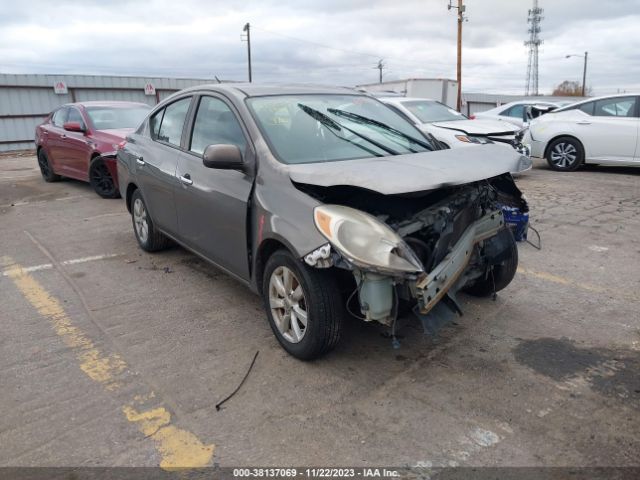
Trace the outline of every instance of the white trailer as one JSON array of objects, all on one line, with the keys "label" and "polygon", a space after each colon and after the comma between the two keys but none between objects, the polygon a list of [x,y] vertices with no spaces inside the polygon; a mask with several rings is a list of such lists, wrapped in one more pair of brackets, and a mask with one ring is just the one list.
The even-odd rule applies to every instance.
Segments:
[{"label": "white trailer", "polygon": [[356,88],[376,93],[394,93],[409,97],[417,97],[434,99],[443,103],[452,108],[456,109],[457,93],[457,81],[448,79],[438,79],[416,78],[403,80],[389,81],[379,83],[359,85]]}]

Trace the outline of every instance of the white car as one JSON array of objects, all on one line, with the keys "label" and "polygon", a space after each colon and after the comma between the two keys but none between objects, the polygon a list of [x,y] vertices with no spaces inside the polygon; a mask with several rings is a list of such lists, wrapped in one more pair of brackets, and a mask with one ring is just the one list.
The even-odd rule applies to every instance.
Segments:
[{"label": "white car", "polygon": [[530,145],[532,156],[546,159],[552,169],[560,171],[574,171],[583,164],[624,165],[640,165],[640,149],[638,149],[638,130],[640,126],[640,103],[638,94],[624,94],[597,98],[584,101],[562,108],[532,120],[524,141]]},{"label": "white car", "polygon": [[522,101],[516,101],[504,104],[498,107],[485,111],[477,113],[473,116],[477,119],[486,120],[491,120],[507,122],[522,128],[525,127],[523,117],[525,108],[529,106],[556,107],[560,107],[571,102],[562,102],[556,103],[545,101],[524,100]]},{"label": "white car", "polygon": [[448,148],[455,148],[494,143],[503,143],[510,148],[515,148],[519,145],[514,144],[519,128],[513,125],[489,120],[472,120],[443,104],[432,99],[404,97],[379,97],[378,99],[411,122],[424,133],[431,134]]}]

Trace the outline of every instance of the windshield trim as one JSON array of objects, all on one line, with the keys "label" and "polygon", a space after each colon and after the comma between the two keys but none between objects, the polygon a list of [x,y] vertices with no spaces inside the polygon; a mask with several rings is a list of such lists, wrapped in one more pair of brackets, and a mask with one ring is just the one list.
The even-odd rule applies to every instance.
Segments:
[{"label": "windshield trim", "polygon": [[[246,96],[243,100],[245,107],[267,146],[272,157],[278,162],[284,165],[299,165],[329,163],[345,161],[361,160],[368,161],[386,157],[386,154],[381,157],[375,156],[368,157],[364,156],[358,156],[329,160],[322,160],[311,162],[291,163],[282,159],[270,138],[266,133],[254,110],[251,106],[249,101],[258,98],[283,97],[291,97],[298,96],[302,97],[323,96],[339,96],[365,98],[378,103],[388,108],[386,104],[375,97],[356,93],[351,93],[347,92],[343,93],[334,92],[328,93],[323,92],[319,93],[274,93]],[[409,121],[394,111],[392,111],[416,132],[419,137],[424,135],[418,128]],[[416,153],[402,153],[399,155],[412,155]],[[421,154],[426,152],[417,152]],[[394,156],[390,154],[387,156]]]}]

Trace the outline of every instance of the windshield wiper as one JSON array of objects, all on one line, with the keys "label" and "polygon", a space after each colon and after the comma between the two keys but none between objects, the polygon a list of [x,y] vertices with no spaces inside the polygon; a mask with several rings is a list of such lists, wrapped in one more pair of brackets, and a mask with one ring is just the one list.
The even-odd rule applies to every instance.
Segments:
[{"label": "windshield wiper", "polygon": [[[310,116],[329,128],[333,130],[340,131],[343,129],[370,143],[380,149],[392,155],[398,155],[400,153],[384,145],[377,141],[370,138],[335,121],[320,111],[306,105],[298,103],[298,107]],[[337,137],[344,139],[344,140],[364,148],[364,147],[342,136]]]},{"label": "windshield wiper", "polygon": [[364,124],[373,125],[401,137],[426,149],[431,151],[435,148],[430,144],[402,132],[384,123],[377,120],[362,116],[358,114],[339,109],[329,108],[327,111],[337,116],[343,117],[355,122]]}]

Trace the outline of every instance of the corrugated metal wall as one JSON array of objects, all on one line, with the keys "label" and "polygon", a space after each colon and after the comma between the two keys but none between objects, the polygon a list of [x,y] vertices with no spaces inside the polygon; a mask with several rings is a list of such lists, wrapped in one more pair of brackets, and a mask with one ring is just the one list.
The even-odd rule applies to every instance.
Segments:
[{"label": "corrugated metal wall", "polygon": [[[175,92],[187,87],[214,82],[210,79],[188,79],[132,77],[74,75],[26,75],[0,74],[0,151],[28,149],[34,148],[33,140],[35,127],[54,109],[61,105],[77,101],[100,100],[117,100],[142,102],[153,105]],[[59,81],[66,82],[68,94],[54,94],[54,83]],[[156,88],[156,96],[144,94],[144,85],[151,82]]]}]

